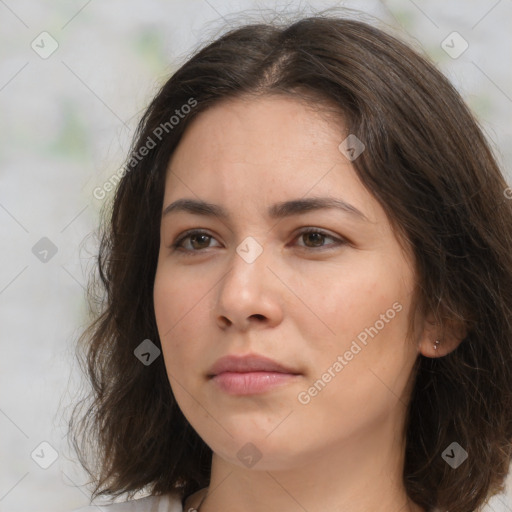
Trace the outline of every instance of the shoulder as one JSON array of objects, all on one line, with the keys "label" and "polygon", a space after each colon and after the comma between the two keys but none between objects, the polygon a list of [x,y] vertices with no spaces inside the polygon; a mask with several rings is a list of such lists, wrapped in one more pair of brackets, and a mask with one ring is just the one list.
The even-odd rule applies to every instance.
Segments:
[{"label": "shoulder", "polygon": [[183,512],[183,509],[181,501],[179,497],[175,495],[165,495],[161,496],[149,496],[139,499],[122,502],[103,505],[92,505],[76,509],[72,512],[155,512]]}]

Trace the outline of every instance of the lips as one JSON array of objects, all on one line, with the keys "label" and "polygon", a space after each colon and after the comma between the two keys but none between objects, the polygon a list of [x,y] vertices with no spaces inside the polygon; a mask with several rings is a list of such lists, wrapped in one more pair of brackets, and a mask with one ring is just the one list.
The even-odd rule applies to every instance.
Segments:
[{"label": "lips", "polygon": [[272,360],[263,356],[257,355],[238,356],[230,355],[221,358],[212,366],[208,373],[208,377],[213,377],[226,372],[235,373],[251,373],[255,372],[276,373],[298,375],[301,373],[294,369],[285,365]]},{"label": "lips", "polygon": [[230,355],[219,359],[211,368],[208,375],[210,382],[225,394],[241,397],[245,395],[260,395],[271,392],[296,381],[302,374],[290,367],[272,360],[263,356],[255,355],[238,356]]}]

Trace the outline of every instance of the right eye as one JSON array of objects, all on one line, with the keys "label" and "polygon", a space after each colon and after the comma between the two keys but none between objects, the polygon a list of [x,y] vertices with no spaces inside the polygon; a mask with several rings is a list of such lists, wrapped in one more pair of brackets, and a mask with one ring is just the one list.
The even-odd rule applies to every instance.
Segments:
[{"label": "right eye", "polygon": [[[180,235],[178,239],[171,246],[176,249],[182,249],[186,252],[200,252],[201,249],[208,248],[208,244],[214,237],[207,232],[202,230],[190,230]],[[192,248],[184,248],[182,243],[188,240]]]}]

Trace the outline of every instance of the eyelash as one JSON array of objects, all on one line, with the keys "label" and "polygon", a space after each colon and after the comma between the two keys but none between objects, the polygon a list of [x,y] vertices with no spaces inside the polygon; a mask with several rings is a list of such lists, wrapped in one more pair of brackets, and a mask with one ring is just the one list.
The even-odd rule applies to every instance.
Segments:
[{"label": "eyelash", "polygon": [[[170,247],[176,250],[179,249],[189,253],[199,253],[204,251],[204,249],[194,250],[184,249],[180,246],[185,240],[195,235],[204,235],[211,238],[215,238],[204,230],[191,230],[182,234]],[[336,246],[344,245],[348,243],[346,239],[335,237],[323,231],[316,228],[310,227],[311,228],[306,228],[299,232],[294,239],[295,240],[306,234],[313,233],[322,235],[326,238],[330,238],[336,242],[331,245]],[[300,246],[301,248],[309,250],[325,250],[325,247],[312,247]]]}]

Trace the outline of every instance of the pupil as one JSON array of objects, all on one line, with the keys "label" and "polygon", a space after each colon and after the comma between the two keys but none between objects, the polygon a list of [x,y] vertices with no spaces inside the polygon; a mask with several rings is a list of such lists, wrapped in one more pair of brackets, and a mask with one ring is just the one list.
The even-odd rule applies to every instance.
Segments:
[{"label": "pupil", "polygon": [[[204,243],[204,239],[207,239],[209,238],[209,235],[200,234],[198,235],[194,235],[191,240],[192,240],[192,243],[197,240],[202,238]],[[198,244],[201,245],[201,241],[199,241]],[[207,244],[207,240],[206,241]]]},{"label": "pupil", "polygon": [[[321,243],[323,235],[319,233],[306,233],[307,237],[311,238],[315,238],[316,237],[318,243]],[[314,243],[315,242],[313,239],[313,245],[319,245]]]}]

